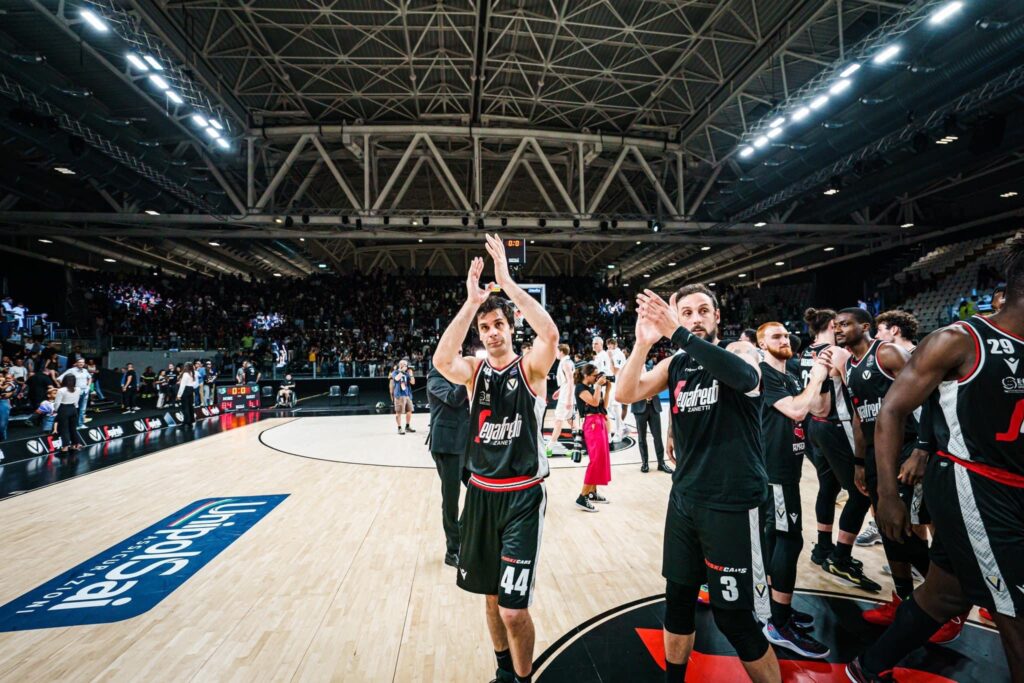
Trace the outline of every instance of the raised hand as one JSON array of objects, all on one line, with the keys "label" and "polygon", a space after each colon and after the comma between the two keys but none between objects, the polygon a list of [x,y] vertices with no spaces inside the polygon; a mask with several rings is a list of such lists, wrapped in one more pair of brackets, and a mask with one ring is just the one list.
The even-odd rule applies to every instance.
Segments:
[{"label": "raised hand", "polygon": [[510,274],[505,253],[504,245],[499,235],[496,234],[492,235],[485,235],[486,242],[485,247],[487,252],[493,260],[494,266],[496,283],[504,290],[515,283]]},{"label": "raised hand", "polygon": [[484,260],[480,257],[475,257],[472,261],[466,282],[467,294],[467,302],[477,306],[482,305],[486,300],[490,294],[489,288],[481,288],[479,282],[484,266]]},{"label": "raised hand", "polygon": [[670,300],[667,304],[661,297],[651,290],[645,289],[637,298],[639,313],[653,325],[660,335],[670,339],[680,325],[675,294],[671,296]]},{"label": "raised hand", "polygon": [[637,319],[635,327],[635,335],[636,343],[651,346],[658,342],[662,336],[655,325],[644,315],[641,309],[640,301],[638,296],[637,305]]}]

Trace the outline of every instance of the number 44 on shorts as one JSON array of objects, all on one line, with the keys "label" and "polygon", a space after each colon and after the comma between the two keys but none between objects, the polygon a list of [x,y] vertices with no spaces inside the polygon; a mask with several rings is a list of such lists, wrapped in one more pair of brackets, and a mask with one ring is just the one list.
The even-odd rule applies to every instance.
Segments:
[{"label": "number 44 on shorts", "polygon": [[500,585],[506,595],[511,595],[514,591],[525,597],[529,588],[529,584],[530,568],[519,568],[517,579],[516,572],[517,568],[513,566],[506,566],[500,582]]}]

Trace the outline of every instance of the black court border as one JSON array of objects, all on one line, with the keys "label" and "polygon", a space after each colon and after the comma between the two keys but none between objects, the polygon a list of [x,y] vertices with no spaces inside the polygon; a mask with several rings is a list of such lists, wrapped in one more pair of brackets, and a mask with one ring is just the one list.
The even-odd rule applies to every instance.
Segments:
[{"label": "black court border", "polygon": [[[574,627],[551,644],[533,663],[533,670],[536,674],[561,649],[590,630],[598,624],[613,616],[631,611],[654,601],[665,599],[665,594],[661,593],[638,599],[619,605],[592,617]],[[864,596],[814,589],[798,589],[793,592],[798,594],[837,598],[867,602],[881,602]],[[966,624],[998,634],[998,629],[975,620],[967,620]]]}]

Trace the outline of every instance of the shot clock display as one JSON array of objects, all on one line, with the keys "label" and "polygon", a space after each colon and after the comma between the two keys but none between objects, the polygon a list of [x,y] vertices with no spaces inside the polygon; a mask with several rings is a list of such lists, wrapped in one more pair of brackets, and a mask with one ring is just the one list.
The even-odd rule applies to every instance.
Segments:
[{"label": "shot clock display", "polygon": [[217,386],[218,405],[221,411],[257,410],[261,408],[258,384],[248,384],[235,386]]},{"label": "shot clock display", "polygon": [[504,238],[504,242],[506,258],[509,265],[524,265],[526,262],[526,244],[524,238]]}]

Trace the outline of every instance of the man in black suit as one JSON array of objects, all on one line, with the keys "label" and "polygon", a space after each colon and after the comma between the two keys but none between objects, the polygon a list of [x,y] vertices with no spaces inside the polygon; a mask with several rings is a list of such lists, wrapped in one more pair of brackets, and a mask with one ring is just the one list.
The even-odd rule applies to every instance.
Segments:
[{"label": "man in black suit", "polygon": [[458,518],[459,512],[460,482],[469,431],[470,416],[468,406],[468,395],[466,387],[449,382],[433,367],[427,375],[427,388],[430,417],[428,444],[441,480],[442,492],[442,517],[447,549],[444,562],[450,566],[457,567],[460,543]]},{"label": "man in black suit", "polygon": [[658,464],[657,470],[671,474],[673,470],[665,463],[663,442],[661,434],[661,416],[662,407],[659,396],[655,395],[648,399],[631,404],[631,412],[634,414],[638,432],[638,444],[642,460],[641,471],[645,473],[649,471],[647,437],[648,425],[652,432]]}]

